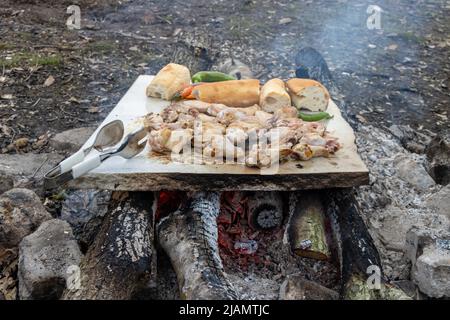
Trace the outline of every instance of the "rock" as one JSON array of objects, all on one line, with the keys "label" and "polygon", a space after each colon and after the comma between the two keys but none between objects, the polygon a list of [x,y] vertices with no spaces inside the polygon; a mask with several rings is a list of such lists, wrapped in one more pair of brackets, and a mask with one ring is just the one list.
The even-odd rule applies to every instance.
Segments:
[{"label": "rock", "polygon": [[17,275],[18,253],[18,248],[14,248],[0,251],[0,293],[4,298],[4,300],[15,300],[17,296]]},{"label": "rock", "polygon": [[20,181],[19,176],[24,177],[29,177],[33,176],[37,179],[42,178],[45,173],[64,158],[61,155],[50,153],[32,154],[34,153],[26,153],[24,154],[0,154],[0,180],[5,176],[14,177],[15,181]]},{"label": "rock", "polygon": [[76,190],[69,193],[62,204],[61,215],[60,219],[67,221],[71,226],[75,237],[78,241],[83,251],[92,243],[98,231],[104,216],[107,212],[111,193],[110,191],[94,190]]},{"label": "rock", "polygon": [[430,137],[417,131],[413,129],[408,125],[398,125],[396,124],[389,127],[389,130],[393,136],[395,136],[400,142],[404,148],[412,152],[420,154],[424,153],[426,147],[429,143],[431,139]]},{"label": "rock", "polygon": [[450,139],[437,136],[430,142],[426,148],[425,152],[427,157],[427,161],[426,165],[428,171],[431,176],[438,184],[445,185],[449,184],[450,180]]},{"label": "rock", "polygon": [[38,228],[41,223],[52,218],[40,201],[39,197],[31,190],[18,188],[14,189],[11,189],[0,196],[0,249],[6,249],[16,247],[24,237],[28,235]]},{"label": "rock", "polygon": [[450,249],[441,248],[435,242],[424,248],[423,252],[417,259],[412,269],[412,279],[418,286],[420,290],[428,296],[435,298],[450,297]]},{"label": "rock", "polygon": [[431,208],[432,209],[438,214],[444,215],[448,217],[450,220],[450,185],[448,185],[444,187],[439,191],[433,194],[428,198],[427,197],[426,203],[427,207]]},{"label": "rock", "polygon": [[289,275],[283,283],[280,288],[280,294],[279,296],[280,300],[336,300],[339,298],[339,294],[335,291],[327,288],[323,286],[312,281],[307,280],[303,278],[302,274],[292,274],[294,275]]},{"label": "rock", "polygon": [[447,232],[448,228],[442,229],[433,229],[426,226],[419,227],[413,227],[409,229],[406,235],[405,248],[405,253],[406,257],[411,263],[413,265],[416,263],[417,259],[423,252],[425,248],[441,242],[450,240],[450,233]]},{"label": "rock", "polygon": [[395,157],[394,162],[396,168],[399,176],[401,179],[407,182],[411,185],[417,190],[422,192],[426,192],[436,185],[433,180],[424,168],[418,163],[406,156],[401,154],[400,154]]},{"label": "rock", "polygon": [[444,216],[425,211],[421,212],[410,212],[404,208],[400,208],[390,205],[377,215],[370,219],[368,226],[375,241],[382,260],[384,274],[392,279],[408,279],[410,274],[410,264],[405,257],[405,253],[407,250],[407,234],[410,229],[415,228],[422,230],[427,228],[436,232],[440,232],[446,230],[450,227],[448,219]]},{"label": "rock", "polygon": [[54,149],[58,151],[62,151],[70,153],[74,153],[79,150],[82,146],[88,139],[92,135],[95,130],[95,127],[82,127],[79,128],[67,130],[57,134],[50,139],[50,146],[54,148]]},{"label": "rock", "polygon": [[53,219],[45,222],[32,234],[24,238],[20,244],[19,251],[19,263],[18,267],[19,289],[19,297],[24,300],[37,299],[59,299],[63,291],[66,287],[66,283],[73,271],[77,269],[80,263],[82,255],[73,234],[70,226],[67,222],[57,219]]},{"label": "rock", "polygon": [[4,175],[0,174],[0,195],[5,192],[13,188],[14,186],[14,181],[12,177],[7,175]]},{"label": "rock", "polygon": [[279,24],[281,25],[288,24],[292,22],[292,19],[288,17],[287,18],[283,18],[279,20]]}]

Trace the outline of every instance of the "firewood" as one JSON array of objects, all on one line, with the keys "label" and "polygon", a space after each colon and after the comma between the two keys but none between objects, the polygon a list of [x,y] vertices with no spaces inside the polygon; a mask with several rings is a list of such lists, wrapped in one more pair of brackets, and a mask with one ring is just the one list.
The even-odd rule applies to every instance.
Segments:
[{"label": "firewood", "polygon": [[290,216],[286,232],[287,240],[291,248],[291,251],[300,256],[318,260],[330,260],[330,250],[328,245],[325,224],[324,209],[319,196],[316,192],[310,192],[304,193],[292,192],[289,198],[289,211]]},{"label": "firewood", "polygon": [[272,229],[281,226],[283,219],[283,199],[280,192],[255,192],[249,194],[247,203],[248,209],[248,220],[249,224],[253,229],[262,230]]},{"label": "firewood", "polygon": [[141,289],[145,288],[150,278],[151,274],[155,272],[153,268],[155,253],[153,239],[153,214],[152,207],[154,196],[149,192],[134,192],[130,193],[116,192],[112,195],[113,200],[95,241],[88,250],[80,266],[81,283],[77,287],[75,278],[73,288],[67,288],[63,295],[63,299],[71,300],[76,299],[99,299],[103,300],[130,299]]},{"label": "firewood", "polygon": [[180,32],[177,38],[177,44],[172,53],[172,57],[170,61],[184,65],[188,67],[192,75],[199,71],[210,70],[218,53],[213,44],[212,38],[203,32],[201,33],[190,33]]},{"label": "firewood", "polygon": [[[324,202],[327,206],[328,213],[339,231],[334,234],[339,235],[337,240],[340,248],[341,284],[341,298],[355,300],[384,299],[411,299],[403,291],[389,284],[383,273],[381,261],[377,250],[359,211],[359,207],[353,190],[329,190],[323,193]],[[374,273],[373,268],[379,268],[379,288],[374,284],[370,278]],[[369,284],[375,285],[372,288]]]},{"label": "firewood", "polygon": [[207,192],[199,192],[192,195],[185,206],[162,219],[157,226],[157,235],[159,243],[169,257],[177,275],[181,298],[189,300],[206,299],[215,299],[222,300],[237,299],[237,294],[225,274],[218,250],[217,218],[220,207],[219,193]]}]

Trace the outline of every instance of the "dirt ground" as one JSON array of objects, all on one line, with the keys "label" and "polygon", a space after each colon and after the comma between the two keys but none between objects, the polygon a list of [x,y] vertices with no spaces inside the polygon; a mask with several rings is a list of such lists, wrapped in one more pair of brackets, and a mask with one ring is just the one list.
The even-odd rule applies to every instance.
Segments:
[{"label": "dirt ground", "polygon": [[[360,121],[387,127],[393,124],[410,124],[413,128],[438,133],[448,133],[449,127],[448,116],[450,75],[450,2],[443,0],[412,1],[402,0],[391,1],[379,0],[377,4],[382,10],[379,30],[368,30],[366,23],[369,14],[365,11],[373,1],[352,0],[326,1],[217,1],[196,0],[188,5],[183,1],[105,0],[58,1],[50,0],[0,0],[0,152],[39,152],[45,150],[48,135],[68,129],[96,124],[111,110],[139,74],[152,74],[172,59],[174,50],[180,45],[180,37],[194,37],[199,34],[207,35],[211,42],[211,48],[205,48],[216,66],[230,56],[248,63],[256,76],[263,80],[275,76],[286,78],[293,76],[295,52],[301,47],[312,46],[323,54],[342,93],[336,100],[344,99],[349,108],[350,115]],[[66,27],[67,7],[71,4],[79,4],[81,11],[81,30],[70,30]],[[10,144],[22,137],[28,138],[28,144],[19,148]]]}]

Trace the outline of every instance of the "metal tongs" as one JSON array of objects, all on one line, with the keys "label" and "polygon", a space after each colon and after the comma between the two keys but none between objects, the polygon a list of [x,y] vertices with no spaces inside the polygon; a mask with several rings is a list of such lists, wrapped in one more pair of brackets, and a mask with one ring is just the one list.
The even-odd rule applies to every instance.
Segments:
[{"label": "metal tongs", "polygon": [[[83,175],[97,167],[104,161],[112,156],[120,156],[126,159],[130,159],[138,154],[145,148],[146,140],[142,141],[146,135],[146,130],[142,128],[137,129],[123,138],[124,128],[122,121],[116,120],[109,123],[100,129],[93,144],[87,148],[79,150],[78,152],[66,159],[53,168],[44,175],[44,181],[46,188],[55,188],[62,185],[70,180],[75,179]],[[93,148],[99,152],[90,156],[89,155]]]}]

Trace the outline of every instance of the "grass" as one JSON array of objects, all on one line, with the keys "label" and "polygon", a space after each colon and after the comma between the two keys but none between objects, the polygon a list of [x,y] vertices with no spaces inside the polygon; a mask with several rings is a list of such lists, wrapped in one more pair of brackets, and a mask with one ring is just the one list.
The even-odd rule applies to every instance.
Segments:
[{"label": "grass", "polygon": [[14,47],[15,49],[15,46],[9,43],[0,42],[0,51],[9,50],[13,49]]},{"label": "grass", "polygon": [[49,55],[42,55],[37,53],[25,52],[20,53],[16,53],[10,58],[12,59],[0,58],[0,65],[4,67],[32,66],[52,66],[57,67],[63,64],[63,57],[57,54]]},{"label": "grass", "polygon": [[118,49],[118,44],[113,41],[101,40],[99,41],[91,42],[86,46],[85,51],[87,51],[95,53],[103,53],[101,54],[109,53],[114,50]]}]

